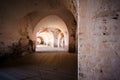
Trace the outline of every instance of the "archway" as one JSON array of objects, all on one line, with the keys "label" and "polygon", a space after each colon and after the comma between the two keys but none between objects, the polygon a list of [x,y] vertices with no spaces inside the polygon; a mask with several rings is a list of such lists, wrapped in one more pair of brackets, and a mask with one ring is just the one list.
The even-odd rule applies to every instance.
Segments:
[{"label": "archway", "polygon": [[64,21],[59,17],[55,15],[50,15],[46,17],[39,21],[34,30],[34,39],[36,42],[36,51],[68,51],[69,45],[69,33],[66,25]]}]

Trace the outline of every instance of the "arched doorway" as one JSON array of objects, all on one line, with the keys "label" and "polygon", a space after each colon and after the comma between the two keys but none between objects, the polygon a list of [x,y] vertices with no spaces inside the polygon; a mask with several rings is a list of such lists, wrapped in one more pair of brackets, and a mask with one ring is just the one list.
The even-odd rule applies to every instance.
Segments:
[{"label": "arched doorway", "polygon": [[59,17],[55,15],[50,15],[46,17],[39,21],[34,30],[34,39],[36,42],[36,51],[68,51],[69,45],[69,33],[66,25],[64,21]]}]

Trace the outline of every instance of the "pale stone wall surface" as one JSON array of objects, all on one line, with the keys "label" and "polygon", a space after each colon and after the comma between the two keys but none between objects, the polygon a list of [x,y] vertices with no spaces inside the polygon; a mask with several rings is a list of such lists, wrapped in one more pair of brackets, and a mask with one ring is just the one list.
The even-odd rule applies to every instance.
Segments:
[{"label": "pale stone wall surface", "polygon": [[78,59],[79,63],[79,72],[78,77],[79,75],[79,80],[120,80],[120,0],[78,0],[80,1],[79,11],[80,20],[79,31],[79,55]]}]

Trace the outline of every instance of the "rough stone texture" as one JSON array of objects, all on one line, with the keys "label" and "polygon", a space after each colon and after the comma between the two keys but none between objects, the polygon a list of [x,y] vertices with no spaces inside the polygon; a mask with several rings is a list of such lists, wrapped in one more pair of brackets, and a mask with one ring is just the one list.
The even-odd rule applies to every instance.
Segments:
[{"label": "rough stone texture", "polygon": [[77,21],[77,15],[78,17],[77,10],[77,0],[63,0],[64,4],[67,8],[68,9],[69,9],[74,16]]},{"label": "rough stone texture", "polygon": [[119,18],[120,12],[120,1],[118,0],[79,0],[80,5],[79,8],[80,23],[79,28],[80,28],[79,37],[79,80],[120,80],[120,42],[120,16]]}]

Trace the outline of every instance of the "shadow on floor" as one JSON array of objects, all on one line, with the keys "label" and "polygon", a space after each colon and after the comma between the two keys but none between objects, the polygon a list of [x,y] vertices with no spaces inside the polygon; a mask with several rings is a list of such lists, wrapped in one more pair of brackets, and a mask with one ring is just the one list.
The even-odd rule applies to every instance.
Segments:
[{"label": "shadow on floor", "polygon": [[2,79],[3,80],[77,80],[77,54],[72,54],[61,52],[53,52],[49,53],[48,52],[44,53],[35,53],[27,55],[23,57],[15,58],[13,59],[9,58],[2,63],[0,65],[0,80]]}]

